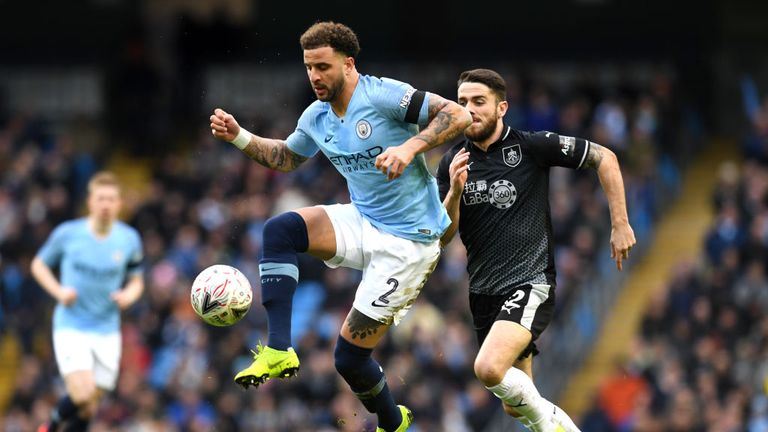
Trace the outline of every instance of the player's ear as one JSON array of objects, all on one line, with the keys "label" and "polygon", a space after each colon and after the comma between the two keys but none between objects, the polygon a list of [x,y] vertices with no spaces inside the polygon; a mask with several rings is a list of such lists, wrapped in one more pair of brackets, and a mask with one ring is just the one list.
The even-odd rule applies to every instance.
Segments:
[{"label": "player's ear", "polygon": [[508,109],[508,102],[506,100],[499,102],[497,105],[497,114],[498,118],[502,118],[506,113]]},{"label": "player's ear", "polygon": [[354,57],[348,56],[346,56],[344,62],[344,67],[345,73],[350,73],[354,70],[355,66],[355,61]]}]

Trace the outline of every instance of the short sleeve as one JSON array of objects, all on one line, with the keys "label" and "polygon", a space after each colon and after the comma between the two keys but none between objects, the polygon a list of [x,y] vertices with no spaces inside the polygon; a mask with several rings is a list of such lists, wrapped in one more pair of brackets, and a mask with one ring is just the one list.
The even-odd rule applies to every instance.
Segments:
[{"label": "short sleeve", "polygon": [[50,267],[58,266],[62,258],[68,235],[68,224],[65,223],[58,226],[54,229],[38,252],[36,256],[41,259],[44,263]]},{"label": "short sleeve", "polygon": [[394,120],[413,124],[426,125],[428,122],[428,109],[429,93],[418,90],[406,83],[387,78],[374,78],[369,93],[370,102],[381,112],[387,117]]},{"label": "short sleeve", "polygon": [[308,158],[314,156],[319,150],[319,148],[310,134],[312,117],[311,112],[314,105],[310,105],[302,114],[298,121],[296,129],[286,140],[289,150],[295,153]]},{"label": "short sleeve", "polygon": [[591,143],[586,139],[562,135],[553,132],[543,131],[534,133],[530,136],[531,142],[530,150],[535,158],[541,165],[548,166],[558,166],[577,169],[582,167],[586,158]]},{"label": "short sleeve", "polygon": [[138,232],[134,231],[132,233],[132,247],[127,264],[127,274],[130,276],[143,274],[144,266],[143,244]]}]

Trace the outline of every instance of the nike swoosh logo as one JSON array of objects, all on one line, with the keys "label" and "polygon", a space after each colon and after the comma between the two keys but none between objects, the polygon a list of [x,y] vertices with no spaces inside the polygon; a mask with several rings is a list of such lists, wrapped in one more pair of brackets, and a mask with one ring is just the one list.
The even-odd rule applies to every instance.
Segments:
[{"label": "nike swoosh logo", "polygon": [[525,404],[523,398],[521,398],[519,402],[515,405],[511,405],[509,406],[516,407],[520,407],[527,406],[526,402]]},{"label": "nike swoosh logo", "polygon": [[327,143],[334,137],[332,135],[330,136],[325,137],[324,142]]},{"label": "nike swoosh logo", "polygon": [[273,368],[279,365],[285,361],[283,360],[282,360],[272,363],[268,361],[267,360],[267,365],[269,368]]},{"label": "nike swoosh logo", "polygon": [[265,271],[269,271],[274,270],[280,268],[278,267],[273,267],[267,268],[265,267],[260,270]]}]

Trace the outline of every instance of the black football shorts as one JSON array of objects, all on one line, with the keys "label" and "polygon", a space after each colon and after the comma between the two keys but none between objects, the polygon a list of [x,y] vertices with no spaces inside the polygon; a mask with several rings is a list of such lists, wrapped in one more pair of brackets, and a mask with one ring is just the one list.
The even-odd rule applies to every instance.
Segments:
[{"label": "black football shorts", "polygon": [[495,321],[502,320],[516,322],[532,332],[532,341],[520,356],[520,360],[531,354],[535,355],[539,352],[534,343],[552,319],[555,303],[555,290],[553,285],[541,284],[527,284],[508,290],[508,294],[498,295],[470,294],[469,300],[473,321],[479,344],[483,343]]}]

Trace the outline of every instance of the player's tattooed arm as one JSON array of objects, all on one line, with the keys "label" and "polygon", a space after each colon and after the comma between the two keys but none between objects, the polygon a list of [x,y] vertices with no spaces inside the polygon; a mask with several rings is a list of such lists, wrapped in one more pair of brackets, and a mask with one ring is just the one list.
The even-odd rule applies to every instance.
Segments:
[{"label": "player's tattooed arm", "polygon": [[429,93],[428,114],[429,124],[411,139],[415,141],[420,141],[417,153],[423,152],[440,145],[454,138],[470,125],[472,121],[469,112],[458,104],[433,93]]},{"label": "player's tattooed arm", "polygon": [[428,100],[429,123],[419,134],[410,138],[399,146],[389,147],[376,158],[375,167],[391,180],[398,178],[413,159],[417,155],[451,140],[466,129],[473,121],[468,111],[455,102],[449,101],[435,94],[430,93]]},{"label": "player's tattooed arm", "polygon": [[242,150],[246,155],[260,164],[266,167],[280,171],[287,172],[295,170],[301,164],[309,158],[298,154],[290,150],[285,140],[281,140],[265,138],[253,135],[249,144]]},{"label": "player's tattooed arm", "polygon": [[249,157],[266,167],[285,172],[294,170],[308,158],[289,150],[286,140],[265,138],[252,134],[240,127],[234,116],[217,107],[210,117],[210,126],[213,136],[236,145],[240,149]]},{"label": "player's tattooed arm", "polygon": [[591,142],[589,144],[589,149],[584,165],[587,168],[591,168],[597,170],[600,166],[602,162],[606,149],[598,144]]}]

